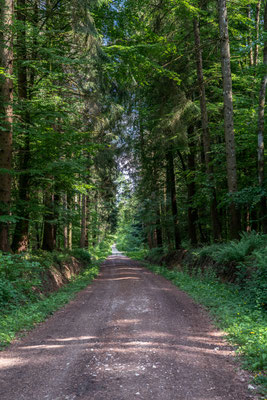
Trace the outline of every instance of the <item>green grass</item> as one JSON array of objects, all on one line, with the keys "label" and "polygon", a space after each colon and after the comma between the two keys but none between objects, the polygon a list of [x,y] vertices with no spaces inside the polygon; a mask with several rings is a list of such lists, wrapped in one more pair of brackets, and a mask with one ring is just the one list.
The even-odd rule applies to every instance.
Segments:
[{"label": "green grass", "polygon": [[0,314],[0,348],[7,346],[16,336],[18,332],[22,333],[31,329],[38,323],[43,321],[61,307],[75,297],[75,294],[90,284],[97,274],[99,270],[98,263],[94,263],[95,265],[86,269],[68,284],[60,289],[56,292],[41,300],[22,306],[14,306],[12,310]]},{"label": "green grass", "polygon": [[142,250],[134,251],[127,251],[126,253],[129,258],[132,258],[138,260],[143,260],[146,255],[147,255],[148,251],[147,249],[140,249]]},{"label": "green grass", "polygon": [[[217,279],[214,273],[208,272],[204,275],[197,271],[192,277],[187,271],[173,270],[169,270],[165,267],[152,265],[145,263],[146,267],[156,274],[162,275],[188,294],[197,302],[205,306],[213,317],[215,324],[227,334],[227,340],[237,348],[237,353],[241,355],[244,367],[254,372],[255,382],[262,385],[262,394],[267,395],[267,380],[264,371],[267,371],[267,316],[261,304],[256,304],[248,301],[244,292],[240,291],[238,287],[232,284],[223,283]],[[126,253],[129,257],[140,260],[142,255],[138,251],[135,257],[135,253]]]}]

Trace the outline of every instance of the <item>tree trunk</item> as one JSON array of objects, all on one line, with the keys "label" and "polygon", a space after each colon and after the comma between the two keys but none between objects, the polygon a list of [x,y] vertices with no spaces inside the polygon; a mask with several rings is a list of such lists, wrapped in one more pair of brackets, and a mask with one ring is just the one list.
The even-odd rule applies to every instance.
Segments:
[{"label": "tree trunk", "polygon": [[[253,52],[251,36],[251,28],[249,27],[248,41],[249,51],[249,65],[252,66],[253,66],[254,62],[253,57]],[[248,4],[247,7],[247,17],[251,22],[251,4]]]},{"label": "tree trunk", "polygon": [[[197,210],[194,206],[192,206],[193,199],[196,193],[195,177],[192,178],[192,173],[187,184],[188,194],[188,232],[191,243],[193,246],[197,245],[197,233],[196,228],[198,219],[198,215]],[[193,127],[189,127],[188,132],[189,151],[188,158],[188,171],[195,173],[195,145],[192,140],[192,135],[194,131]]]},{"label": "tree trunk", "polygon": [[80,248],[85,248],[86,239],[87,233],[87,211],[86,213],[87,208],[86,199],[87,201],[87,196],[84,194],[83,193],[81,201],[82,199],[81,212],[82,210],[81,217],[81,231],[80,244]]},{"label": "tree trunk", "polygon": [[0,168],[7,170],[0,173],[0,180],[1,184],[0,191],[0,216],[3,220],[0,224],[0,250],[6,252],[10,250],[9,240],[8,221],[7,221],[9,214],[9,210],[11,198],[11,176],[10,172],[12,167],[12,159],[13,105],[13,82],[10,77],[13,73],[13,45],[12,22],[14,11],[14,4],[13,0],[0,0],[0,21],[1,25],[0,30],[0,66],[7,75],[8,76],[1,75],[0,80],[0,164]]},{"label": "tree trunk", "polygon": [[162,247],[163,245],[162,228],[161,223],[160,206],[158,203],[157,210],[157,214],[156,227],[156,231],[157,247]]},{"label": "tree trunk", "polygon": [[[261,84],[259,96],[258,124],[258,173],[259,185],[264,188],[264,126],[264,114],[266,93],[267,79],[267,39],[264,43],[263,58],[263,63],[265,67],[265,74],[262,79]],[[267,217],[266,196],[263,196],[261,202],[261,215],[263,231],[267,234]],[[267,2],[266,0],[264,11],[264,31],[267,32]]]},{"label": "tree trunk", "polygon": [[90,215],[89,210],[89,196],[86,196],[86,229],[85,242],[84,246],[88,251],[89,243],[89,219]]},{"label": "tree trunk", "polygon": [[71,250],[72,250],[72,245],[73,237],[72,232],[73,234],[73,226],[71,220],[68,225],[68,249]]},{"label": "tree trunk", "polygon": [[178,213],[176,197],[176,186],[174,169],[174,165],[173,154],[171,149],[170,149],[166,151],[167,173],[166,175],[167,179],[167,201],[170,201],[172,214],[173,224],[174,239],[175,247],[176,250],[180,248],[181,241],[180,236],[178,222]]},{"label": "tree trunk", "polygon": [[[68,235],[67,233],[68,241],[68,246],[67,244],[68,249],[72,250],[72,229],[73,231],[72,221],[73,220],[69,219],[67,227]],[[69,210],[72,210],[73,205],[73,201],[71,195],[67,195],[67,206]],[[72,218],[71,216],[70,218]]]},{"label": "tree trunk", "polygon": [[24,64],[27,58],[26,35],[26,4],[25,0],[17,0],[17,19],[21,24],[21,28],[18,33],[17,37],[18,75],[18,95],[21,119],[23,128],[26,132],[24,145],[20,150],[20,169],[21,173],[19,177],[18,188],[18,195],[17,212],[18,220],[15,227],[12,245],[13,252],[14,251],[20,252],[28,250],[29,238],[29,218],[30,212],[29,208],[30,176],[28,171],[30,162],[30,141],[28,129],[30,118],[27,108],[28,91],[27,72],[27,66]]},{"label": "tree trunk", "polygon": [[[226,0],[218,0],[219,16],[219,22],[221,46],[221,60],[223,84],[224,110],[224,129],[225,135],[226,155],[227,171],[228,191],[231,196],[237,191],[237,169],[236,164],[235,141],[234,134],[233,111],[232,82],[230,60],[230,47],[228,31],[227,9],[226,4]],[[238,238],[240,230],[240,214],[235,206],[234,201],[230,205],[230,238]]]},{"label": "tree trunk", "polygon": [[52,195],[50,191],[47,191],[44,196],[44,202],[46,209],[44,217],[44,227],[43,240],[42,249],[48,251],[52,251],[55,249],[56,245],[56,233],[55,212],[55,196],[53,193]]},{"label": "tree trunk", "polygon": [[254,53],[254,65],[257,65],[258,61],[259,47],[258,40],[259,42],[259,34],[260,18],[261,0],[258,0],[256,7],[255,17],[256,33],[256,41]]},{"label": "tree trunk", "polygon": [[64,212],[63,225],[63,233],[64,249],[68,249],[68,218],[67,216],[68,210],[67,195],[68,194],[64,193],[63,198],[63,208]]},{"label": "tree trunk", "polygon": [[204,80],[203,71],[203,64],[200,37],[199,23],[197,19],[198,18],[194,18],[194,32],[195,40],[196,60],[200,100],[201,113],[202,131],[204,152],[205,160],[206,172],[211,185],[211,189],[212,193],[211,198],[210,212],[212,225],[213,237],[214,240],[217,241],[221,239],[221,227],[219,217],[217,210],[217,202],[215,184],[214,186],[213,168],[211,162],[211,147],[209,130],[208,121],[208,116],[206,104],[206,96]]}]

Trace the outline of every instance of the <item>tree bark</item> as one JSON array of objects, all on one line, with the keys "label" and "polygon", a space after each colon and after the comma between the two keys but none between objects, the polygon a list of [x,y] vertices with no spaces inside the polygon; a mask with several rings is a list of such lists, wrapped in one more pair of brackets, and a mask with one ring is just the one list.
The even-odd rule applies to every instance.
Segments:
[{"label": "tree bark", "polygon": [[[264,188],[264,180],[265,176],[264,169],[264,115],[266,93],[267,79],[267,39],[264,43],[263,56],[263,63],[265,67],[265,73],[262,79],[261,84],[259,96],[258,124],[258,175],[259,185]],[[267,217],[266,196],[264,195],[261,201],[261,215],[263,231],[267,234]],[[267,32],[267,2],[266,0],[264,10],[264,31]]]},{"label": "tree bark", "polygon": [[[248,41],[249,51],[249,65],[252,66],[253,66],[254,62],[253,55],[253,51],[251,35],[251,28],[249,27]],[[251,4],[248,4],[247,7],[247,17],[251,22]]]},{"label": "tree bark", "polygon": [[63,198],[63,208],[64,212],[63,223],[63,243],[64,249],[68,249],[68,216],[67,218],[68,208],[67,195],[68,194],[64,193]]},{"label": "tree bark", "polygon": [[[0,217],[4,218],[9,216],[11,196],[11,176],[10,172],[12,167],[12,160],[13,106],[13,82],[11,77],[13,73],[13,45],[12,22],[14,11],[14,0],[0,0],[0,21],[1,25],[0,30],[0,66],[7,76],[2,75],[0,79],[0,163],[0,167],[6,170],[0,173],[0,180],[1,184],[0,189]],[[5,252],[10,251],[8,221],[0,222],[0,250]]]},{"label": "tree bark", "polygon": [[256,31],[256,42],[254,52],[254,65],[257,65],[258,61],[259,47],[258,40],[259,42],[259,34],[260,18],[261,0],[258,0],[258,1],[256,5],[255,19]]},{"label": "tree bark", "polygon": [[21,24],[21,28],[18,33],[17,38],[17,49],[18,63],[17,67],[18,71],[18,96],[22,125],[26,133],[23,146],[20,150],[20,172],[18,186],[18,193],[17,212],[18,220],[15,227],[12,245],[13,251],[21,252],[28,250],[29,240],[29,220],[30,212],[29,208],[30,190],[29,191],[30,183],[29,167],[30,161],[30,141],[28,127],[29,127],[30,117],[27,108],[28,93],[27,70],[25,63],[27,59],[26,34],[26,4],[25,0],[17,0],[17,19]]},{"label": "tree bark", "polygon": [[[230,196],[237,192],[237,174],[236,159],[235,144],[234,131],[233,110],[232,81],[230,61],[230,47],[228,29],[228,27],[226,0],[218,0],[220,37],[221,43],[221,60],[223,84],[224,110],[224,127],[226,151],[227,174],[228,190]],[[230,238],[238,238],[241,227],[240,226],[240,214],[235,206],[233,200],[230,205]]]},{"label": "tree bark", "polygon": [[161,221],[160,204],[158,204],[157,207],[157,212],[156,229],[156,233],[157,247],[162,247],[163,245],[163,241],[162,230]]},{"label": "tree bark", "polygon": [[171,207],[173,222],[174,241],[175,245],[175,249],[177,250],[180,248],[181,240],[179,231],[178,220],[178,213],[176,197],[176,184],[175,179],[174,166],[173,153],[171,149],[168,149],[166,153],[166,161],[167,175],[166,173],[167,181],[167,201],[171,203]]},{"label": "tree bark", "polygon": [[[194,178],[190,177],[190,179],[187,184],[188,194],[188,232],[190,241],[193,246],[197,245],[197,233],[196,229],[198,217],[197,209],[192,205],[193,199],[196,193],[196,187],[195,183]],[[195,146],[192,140],[192,136],[194,132],[194,128],[189,126],[188,131],[189,152],[188,157],[188,171],[195,173]]]},{"label": "tree bark", "polygon": [[194,33],[195,39],[196,61],[197,68],[198,82],[200,97],[201,117],[203,142],[204,152],[206,171],[210,183],[212,188],[211,191],[212,192],[210,210],[211,220],[212,224],[213,238],[216,241],[221,240],[221,228],[220,221],[217,209],[217,204],[216,191],[214,183],[213,168],[211,162],[211,145],[209,129],[208,120],[208,116],[206,102],[206,96],[204,80],[203,71],[203,65],[201,45],[200,36],[199,21],[194,17]]},{"label": "tree bark", "polygon": [[85,243],[84,245],[87,250],[89,246],[89,221],[90,213],[89,200],[89,196],[86,196],[86,228]]},{"label": "tree bark", "polygon": [[81,229],[80,244],[80,248],[85,248],[86,239],[87,233],[87,212],[86,213],[87,207],[87,197],[84,193],[82,196],[81,215]]},{"label": "tree bark", "polygon": [[56,209],[58,197],[53,192],[51,195],[51,191],[47,190],[47,191],[44,196],[44,202],[46,209],[44,217],[44,227],[43,240],[42,249],[48,251],[53,251],[56,247],[57,222],[55,221],[57,220]]},{"label": "tree bark", "polygon": [[[67,244],[68,249],[72,250],[72,239],[73,239],[72,235],[72,231],[73,229],[71,217],[70,218],[68,222],[67,229],[68,235],[67,233],[68,241],[68,246]],[[73,200],[71,195],[67,195],[67,206],[69,210],[72,210],[73,204]]]}]

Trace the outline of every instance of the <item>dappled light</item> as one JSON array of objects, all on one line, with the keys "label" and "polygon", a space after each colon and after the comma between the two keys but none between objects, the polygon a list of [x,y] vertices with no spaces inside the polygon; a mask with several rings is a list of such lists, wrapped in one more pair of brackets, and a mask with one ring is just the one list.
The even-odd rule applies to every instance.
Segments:
[{"label": "dappled light", "polygon": [[[162,390],[165,390],[165,398],[169,400],[177,399],[214,400],[215,392],[219,399],[236,399],[234,392],[240,390],[239,386],[232,390],[234,379],[233,370],[229,367],[234,357],[233,351],[223,340],[222,333],[211,329],[209,321],[202,315],[201,320],[197,322],[198,308],[167,281],[160,281],[148,271],[135,265],[121,256],[111,256],[103,265],[100,276],[94,282],[95,298],[89,289],[85,290],[84,299],[80,304],[83,310],[81,316],[75,314],[75,302],[48,321],[47,326],[41,325],[34,334],[18,343],[11,350],[3,353],[0,363],[0,376],[4,379],[13,371],[19,371],[21,382],[14,387],[15,399],[22,388],[24,378],[29,373],[36,377],[39,391],[45,399],[53,400],[59,398],[62,391],[69,396],[79,395],[84,399],[104,399],[107,390],[115,390],[127,399],[137,396],[145,400],[149,398],[162,399]],[[50,374],[51,365],[56,365],[57,378]],[[24,388],[25,398],[30,399],[30,389]],[[42,380],[36,374],[37,370],[42,371]],[[48,397],[52,387],[55,397]],[[221,384],[221,372],[224,367],[224,372]],[[231,392],[234,396],[227,397]]]},{"label": "dappled light", "polygon": [[267,349],[267,182],[266,165],[267,17],[267,0],[209,0],[0,0],[0,400],[257,400],[257,392],[266,393]]}]

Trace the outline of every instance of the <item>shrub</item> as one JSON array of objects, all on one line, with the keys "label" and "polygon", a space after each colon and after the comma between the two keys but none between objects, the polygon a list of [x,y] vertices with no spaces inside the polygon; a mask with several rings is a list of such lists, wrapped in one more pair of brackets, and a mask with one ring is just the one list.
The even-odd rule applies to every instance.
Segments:
[{"label": "shrub", "polygon": [[250,269],[250,278],[246,281],[244,289],[245,291],[253,302],[256,302],[263,307],[267,309],[267,247],[265,249],[254,251],[253,256],[252,265]]},{"label": "shrub", "polygon": [[38,262],[27,259],[25,255],[10,255],[12,254],[5,255],[0,252],[0,306],[11,307],[18,304],[24,304],[31,299],[32,300],[38,297],[38,289],[41,284],[40,274],[44,267]]},{"label": "shrub", "polygon": [[242,233],[239,241],[235,240],[228,243],[220,244],[214,244],[195,251],[194,254],[198,257],[204,258],[205,257],[209,257],[215,261],[221,264],[225,264],[233,262],[242,262],[247,256],[251,255],[254,250],[259,249],[266,246],[267,240],[267,235],[258,234],[254,231],[250,233]]},{"label": "shrub", "polygon": [[153,262],[160,262],[160,261],[164,254],[166,254],[165,249],[161,247],[156,247],[158,248],[153,248],[149,250],[146,256],[147,259]]},{"label": "shrub", "polygon": [[91,256],[87,250],[80,248],[78,248],[71,251],[71,255],[72,255],[76,258],[87,264],[90,264],[91,262]]}]

